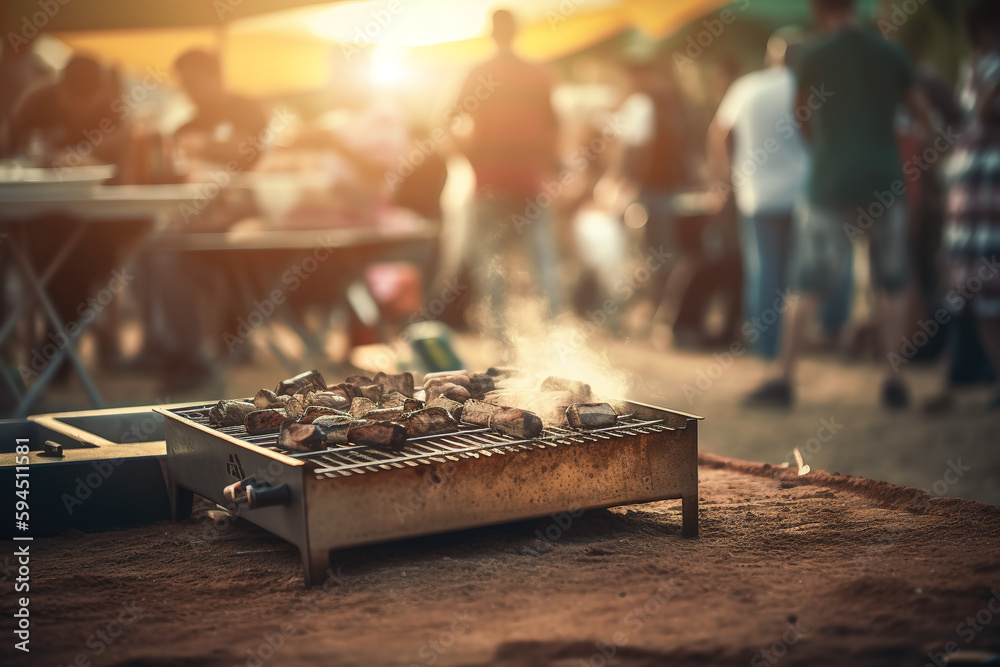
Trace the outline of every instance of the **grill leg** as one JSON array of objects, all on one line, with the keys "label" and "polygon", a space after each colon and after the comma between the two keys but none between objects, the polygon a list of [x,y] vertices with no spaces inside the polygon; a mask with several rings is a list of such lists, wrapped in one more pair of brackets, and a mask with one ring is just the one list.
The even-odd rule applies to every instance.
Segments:
[{"label": "grill leg", "polygon": [[330,554],[329,550],[313,550],[306,548],[300,548],[304,571],[305,581],[307,587],[323,584],[325,580],[329,566]]},{"label": "grill leg", "polygon": [[168,484],[168,492],[170,505],[171,517],[173,521],[179,521],[188,519],[191,515],[193,506],[193,492],[173,484]]},{"label": "grill leg", "polygon": [[698,504],[698,496],[696,491],[682,496],[682,534],[686,537],[697,537],[699,531]]}]

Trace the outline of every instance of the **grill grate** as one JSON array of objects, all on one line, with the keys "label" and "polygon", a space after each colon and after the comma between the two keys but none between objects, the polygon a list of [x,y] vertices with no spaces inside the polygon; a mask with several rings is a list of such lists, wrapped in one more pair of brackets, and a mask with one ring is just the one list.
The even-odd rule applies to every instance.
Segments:
[{"label": "grill grate", "polygon": [[353,445],[307,453],[294,453],[277,446],[277,434],[249,435],[243,425],[228,427],[214,427],[209,425],[208,414],[213,404],[170,411],[178,416],[251,444],[298,459],[305,459],[314,465],[314,472],[317,476],[340,477],[429,464],[485,456],[499,455],[550,447],[565,446],[662,432],[673,429],[659,420],[639,420],[629,416],[619,417],[619,424],[605,429],[582,431],[557,427],[546,428],[539,437],[531,440],[520,440],[493,432],[489,429],[462,423],[459,432],[409,439],[402,451],[390,453],[365,446]]}]

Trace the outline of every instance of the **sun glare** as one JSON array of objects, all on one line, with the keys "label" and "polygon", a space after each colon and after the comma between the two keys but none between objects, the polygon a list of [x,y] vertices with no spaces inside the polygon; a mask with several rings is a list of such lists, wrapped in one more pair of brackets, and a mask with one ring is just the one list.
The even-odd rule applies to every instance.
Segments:
[{"label": "sun glare", "polygon": [[374,84],[383,85],[396,84],[404,80],[405,68],[404,50],[393,46],[379,45],[373,53],[370,64],[369,77]]},{"label": "sun glare", "polygon": [[391,45],[397,47],[417,46],[468,39],[482,34],[493,0],[469,0],[459,3],[443,3],[430,0],[416,0],[404,3],[397,0],[365,0],[360,2],[339,3],[327,9],[309,14],[307,27],[312,33],[327,39],[349,43]]}]

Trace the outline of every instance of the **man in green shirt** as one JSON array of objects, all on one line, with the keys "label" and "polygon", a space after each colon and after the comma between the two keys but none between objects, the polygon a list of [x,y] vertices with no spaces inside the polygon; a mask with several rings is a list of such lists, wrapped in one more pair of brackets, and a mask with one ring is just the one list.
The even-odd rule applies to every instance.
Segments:
[{"label": "man in green shirt", "polygon": [[923,133],[927,126],[926,104],[915,85],[913,69],[902,50],[858,24],[853,0],[812,0],[813,13],[822,35],[804,47],[796,69],[796,105],[779,131],[799,128],[811,148],[812,164],[795,218],[789,275],[793,294],[783,320],[781,376],[766,382],[748,397],[749,405],[790,406],[794,401],[793,383],[796,363],[807,326],[814,318],[820,295],[841,277],[855,239],[866,238],[869,244],[872,284],[878,295],[879,326],[886,355],[886,376],[880,397],[886,407],[903,408],[909,404],[907,385],[889,362],[889,352],[898,352],[906,330],[908,311],[906,292],[910,278],[906,189],[893,126],[900,103],[908,105]]}]

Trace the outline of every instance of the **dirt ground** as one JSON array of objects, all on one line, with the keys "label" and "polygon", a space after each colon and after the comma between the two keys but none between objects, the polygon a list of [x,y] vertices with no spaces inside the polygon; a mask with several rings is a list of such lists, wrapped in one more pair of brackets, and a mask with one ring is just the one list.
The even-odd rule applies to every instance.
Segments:
[{"label": "dirt ground", "polygon": [[[587,512],[552,542],[537,539],[555,520],[548,519],[333,554],[329,584],[306,591],[296,550],[243,520],[216,527],[203,501],[190,521],[106,533],[76,534],[33,542],[31,603],[34,625],[31,656],[13,653],[11,640],[0,645],[0,665],[331,665],[611,667],[649,665],[935,665],[943,664],[946,652],[1000,649],[1000,508],[960,498],[1000,505],[1000,415],[982,409],[987,393],[971,391],[952,414],[929,418],[917,410],[889,413],[877,406],[879,371],[872,363],[846,362],[832,355],[811,355],[802,365],[797,407],[790,412],[762,412],[740,408],[740,398],[769,373],[767,365],[749,357],[661,349],[644,341],[592,341],[588,344],[606,363],[628,375],[627,397],[705,416],[700,426],[702,536],[681,538],[679,501]],[[228,367],[218,384],[188,395],[163,397],[148,378],[108,375],[97,378],[109,400],[122,405],[243,396],[289,373],[259,349],[250,364]],[[471,369],[495,364],[496,350],[476,337],[459,336],[455,347]],[[907,368],[916,402],[937,392],[941,365]],[[43,410],[82,409],[80,389],[47,395]],[[813,471],[802,477],[770,465],[792,460],[795,447]],[[332,377],[347,375],[349,366],[322,368]]]},{"label": "dirt ground", "polygon": [[826,665],[934,665],[931,655],[972,649],[1000,651],[1000,509],[966,500],[933,497],[910,488],[816,472],[799,478],[791,471],[703,454],[700,467],[700,538],[681,538],[679,501],[586,512],[552,542],[537,538],[554,520],[547,519],[335,553],[326,586],[304,589],[297,551],[240,518],[216,531],[203,501],[190,520],[114,532],[68,535],[32,543],[31,614],[34,623],[30,656],[14,653],[9,635],[0,650],[3,665],[221,665],[495,666]]}]

